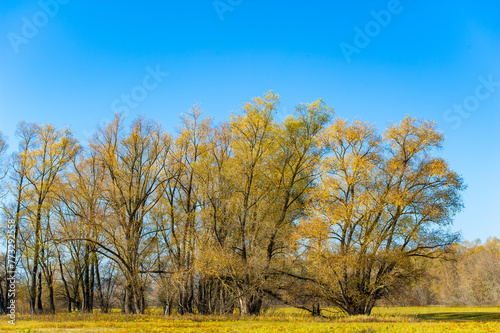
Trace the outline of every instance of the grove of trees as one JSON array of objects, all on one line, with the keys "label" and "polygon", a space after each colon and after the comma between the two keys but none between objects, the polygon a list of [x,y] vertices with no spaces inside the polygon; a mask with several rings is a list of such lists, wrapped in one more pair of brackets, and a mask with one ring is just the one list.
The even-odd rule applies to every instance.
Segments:
[{"label": "grove of trees", "polygon": [[[270,92],[247,103],[226,122],[215,124],[195,106],[184,116],[175,137],[166,132],[158,122],[142,116],[129,123],[118,113],[112,122],[98,126],[87,147],[81,147],[69,129],[58,129],[49,124],[19,123],[15,138],[7,140],[0,132],[0,161],[2,228],[6,234],[8,220],[15,225],[13,254],[17,281],[17,308],[34,313],[53,313],[57,310],[91,312],[95,309],[106,312],[119,307],[125,313],[143,313],[148,306],[161,306],[165,314],[178,313],[224,314],[235,312],[258,315],[271,304],[285,304],[302,308],[318,316],[322,307],[335,306],[349,314],[369,314],[376,303],[395,299],[396,295],[416,295],[420,281],[430,281],[436,265],[456,270],[464,261],[457,261],[460,247],[458,235],[449,232],[453,217],[462,207],[460,192],[465,188],[461,177],[450,169],[446,161],[436,155],[444,139],[434,122],[409,117],[388,126],[381,135],[372,124],[357,120],[350,122],[334,116],[333,111],[320,100],[297,106],[295,114],[280,121],[275,120],[280,96]],[[0,276],[0,312],[9,305],[6,241]],[[427,290],[436,299],[448,292],[447,300],[482,302],[457,290]],[[463,282],[457,272],[443,278],[450,286]],[[499,243],[492,241],[490,254],[498,259]],[[18,144],[7,157],[7,141]],[[497,280],[488,287],[497,290],[500,285]]]}]

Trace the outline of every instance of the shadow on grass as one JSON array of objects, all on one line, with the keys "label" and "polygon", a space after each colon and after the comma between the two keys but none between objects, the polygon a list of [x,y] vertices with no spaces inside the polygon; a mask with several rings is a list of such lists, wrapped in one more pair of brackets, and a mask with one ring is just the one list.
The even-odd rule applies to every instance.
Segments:
[{"label": "shadow on grass", "polygon": [[439,313],[434,313],[418,314],[417,318],[424,320],[450,321],[500,321],[500,312],[443,312]]}]

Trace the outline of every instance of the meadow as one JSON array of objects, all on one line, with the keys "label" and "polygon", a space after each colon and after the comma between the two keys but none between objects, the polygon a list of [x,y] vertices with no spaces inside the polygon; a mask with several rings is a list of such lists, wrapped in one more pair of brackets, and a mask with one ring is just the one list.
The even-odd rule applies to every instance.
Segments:
[{"label": "meadow", "polygon": [[298,333],[313,332],[347,332],[351,333],[392,332],[416,333],[425,332],[500,332],[500,307],[393,307],[387,308],[381,307],[374,309],[372,316],[361,316],[347,317],[340,313],[327,309],[321,318],[311,316],[300,310],[289,308],[279,308],[271,309],[263,316],[223,316],[179,315],[165,316],[155,311],[142,315],[124,315],[119,313],[103,314],[84,314],[76,313],[38,316],[20,315],[16,320],[15,326],[9,324],[6,317],[0,324],[0,332],[17,332],[21,333],[50,332],[224,332],[232,333],[237,332],[294,332]]}]

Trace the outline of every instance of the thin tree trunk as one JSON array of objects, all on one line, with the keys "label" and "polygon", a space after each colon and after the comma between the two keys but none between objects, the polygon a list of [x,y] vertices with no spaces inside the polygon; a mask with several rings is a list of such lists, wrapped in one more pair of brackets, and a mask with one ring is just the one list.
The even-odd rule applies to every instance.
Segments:
[{"label": "thin tree trunk", "polygon": [[[0,276],[0,313],[3,314],[7,313],[7,306],[9,304],[5,302],[3,291],[2,283],[2,279]],[[8,290],[9,286],[9,282],[6,278],[6,290]],[[6,296],[8,293],[7,291]]]},{"label": "thin tree trunk", "polygon": [[69,289],[68,284],[65,278],[64,273],[62,262],[59,250],[56,246],[56,249],[58,256],[59,265],[61,277],[65,290],[68,301],[68,312],[71,313],[72,311],[72,300]]},{"label": "thin tree trunk", "polygon": [[[37,210],[35,224],[35,240],[34,249],[33,266],[31,278],[30,306],[30,310],[33,315],[37,313],[36,307],[37,305],[36,301],[37,297],[37,275],[39,274],[38,270],[40,250],[40,240],[41,218],[41,203],[39,199]],[[38,310],[41,310],[41,300],[39,297],[38,302]],[[42,286],[40,285],[38,289],[41,297],[41,290]],[[39,280],[41,283],[41,278]]]},{"label": "thin tree trunk", "polygon": [[54,297],[53,278],[53,273],[50,274],[50,278],[48,277],[46,278],[49,291],[49,310],[51,314],[55,314],[55,304]]},{"label": "thin tree trunk", "polygon": [[37,309],[38,313],[43,313],[42,294],[42,273],[40,270],[38,273],[38,284],[37,303]]},{"label": "thin tree trunk", "polygon": [[99,300],[100,303],[101,313],[108,313],[108,308],[107,303],[104,298],[101,281],[100,276],[99,266],[96,257],[96,266],[95,270],[97,283],[97,287]]},{"label": "thin tree trunk", "polygon": [[95,274],[95,268],[97,260],[96,258],[96,254],[93,250],[91,256],[91,266],[89,284],[89,305],[88,309],[90,313],[93,313],[94,303],[94,294]]},{"label": "thin tree trunk", "polygon": [[85,247],[84,264],[84,278],[82,282],[83,286],[83,312],[87,312],[85,313],[91,312],[91,307],[90,303],[91,303],[90,299],[91,295],[90,276],[90,255],[89,246],[87,243]]}]

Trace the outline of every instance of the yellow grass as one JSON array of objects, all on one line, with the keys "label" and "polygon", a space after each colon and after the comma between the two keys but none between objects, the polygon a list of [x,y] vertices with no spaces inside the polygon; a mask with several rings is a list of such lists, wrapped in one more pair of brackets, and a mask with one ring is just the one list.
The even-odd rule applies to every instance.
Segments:
[{"label": "yellow grass", "polygon": [[126,332],[262,332],[295,332],[299,333],[312,332],[362,332],[366,333],[375,332],[478,332],[500,332],[500,307],[411,307],[405,308],[393,307],[391,308],[376,308],[372,316],[364,316],[348,317],[341,314],[332,309],[323,313],[329,318],[314,318],[300,310],[289,308],[272,309],[265,315],[257,317],[223,316],[204,316],[198,315],[165,317],[154,311],[148,314],[128,316],[116,313],[108,314],[66,314],[34,316],[22,315],[17,318],[15,327],[8,323],[8,318],[4,316],[0,324],[0,332]]}]

